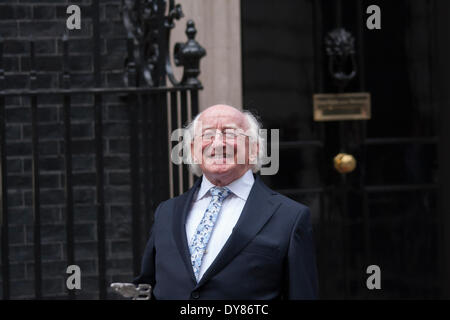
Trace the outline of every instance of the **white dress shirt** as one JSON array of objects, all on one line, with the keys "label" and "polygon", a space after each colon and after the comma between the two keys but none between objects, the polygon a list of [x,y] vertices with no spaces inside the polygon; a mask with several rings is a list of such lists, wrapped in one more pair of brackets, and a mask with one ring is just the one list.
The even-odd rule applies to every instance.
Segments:
[{"label": "white dress shirt", "polygon": [[[232,192],[224,201],[218,216],[203,258],[199,274],[199,279],[201,279],[206,270],[207,270],[219,253],[231,234],[240,216],[254,182],[254,178],[251,170],[248,170],[243,176],[226,186]],[[193,239],[196,230],[211,200],[210,188],[215,187],[204,175],[201,184],[196,194],[186,221],[186,231],[188,244],[190,245]]]}]

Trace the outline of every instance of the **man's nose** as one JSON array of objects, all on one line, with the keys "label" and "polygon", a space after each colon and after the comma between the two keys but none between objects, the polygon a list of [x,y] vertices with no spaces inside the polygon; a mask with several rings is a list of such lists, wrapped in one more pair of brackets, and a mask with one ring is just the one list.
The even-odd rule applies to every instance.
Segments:
[{"label": "man's nose", "polygon": [[218,147],[222,147],[225,143],[224,135],[219,131],[217,131],[215,135],[213,140],[212,145],[213,148]]}]

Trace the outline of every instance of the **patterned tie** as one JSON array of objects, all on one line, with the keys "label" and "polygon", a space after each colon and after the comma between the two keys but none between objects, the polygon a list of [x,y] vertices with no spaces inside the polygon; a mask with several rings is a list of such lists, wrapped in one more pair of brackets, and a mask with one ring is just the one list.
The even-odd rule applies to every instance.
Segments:
[{"label": "patterned tie", "polygon": [[191,261],[193,270],[198,283],[199,280],[199,275],[203,257],[207,247],[212,232],[223,202],[226,197],[230,194],[230,190],[225,187],[212,187],[210,190],[212,197],[207,209],[206,210],[203,217],[198,226],[189,247],[191,256]]}]

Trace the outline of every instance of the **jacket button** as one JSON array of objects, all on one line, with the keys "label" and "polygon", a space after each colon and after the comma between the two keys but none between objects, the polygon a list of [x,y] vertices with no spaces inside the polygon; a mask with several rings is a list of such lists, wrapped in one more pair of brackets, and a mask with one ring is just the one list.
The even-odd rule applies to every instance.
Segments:
[{"label": "jacket button", "polygon": [[191,297],[194,299],[198,299],[200,296],[198,291],[194,291],[191,293]]}]

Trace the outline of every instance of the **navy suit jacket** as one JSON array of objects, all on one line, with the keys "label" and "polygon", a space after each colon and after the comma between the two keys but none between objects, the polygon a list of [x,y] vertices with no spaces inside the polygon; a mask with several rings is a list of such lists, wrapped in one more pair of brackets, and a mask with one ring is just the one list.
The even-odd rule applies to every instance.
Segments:
[{"label": "navy suit jacket", "polygon": [[198,179],[192,188],[184,194],[161,203],[155,213],[155,219],[143,257],[141,274],[132,282],[136,284],[143,283],[151,284],[153,288],[152,297],[158,299],[173,299],[177,300],[200,299],[221,299],[225,300],[249,299],[253,300],[272,299],[317,299],[318,285],[310,212],[307,207],[269,189],[257,175],[240,217],[229,238],[220,252],[197,284],[191,265],[185,223],[196,190],[202,181]]}]

